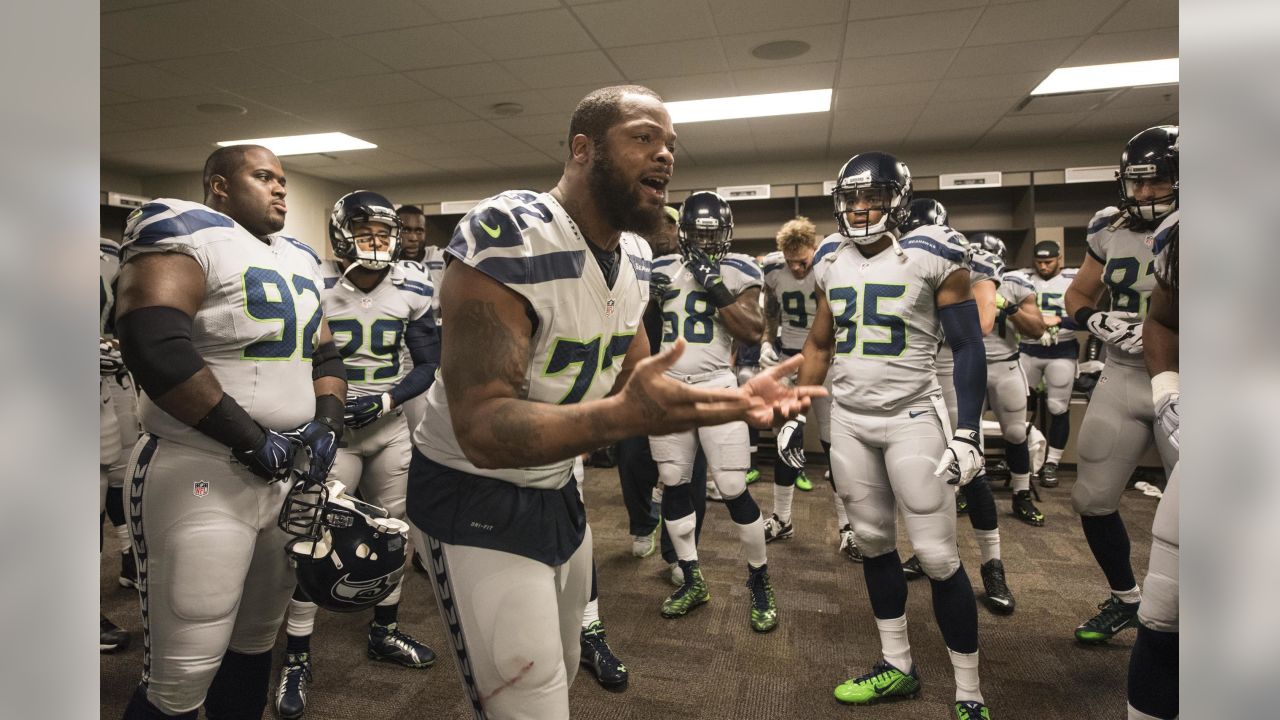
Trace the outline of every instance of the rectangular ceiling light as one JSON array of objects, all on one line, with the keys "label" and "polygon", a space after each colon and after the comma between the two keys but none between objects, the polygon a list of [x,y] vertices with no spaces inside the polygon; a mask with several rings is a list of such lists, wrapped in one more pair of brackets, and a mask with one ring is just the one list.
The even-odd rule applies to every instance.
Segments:
[{"label": "rectangular ceiling light", "polygon": [[1032,91],[1031,95],[1059,94],[1115,88],[1179,83],[1179,62],[1177,58],[1157,60],[1073,67],[1056,69]]},{"label": "rectangular ceiling light", "polygon": [[218,141],[217,146],[227,146],[245,144],[259,145],[267,148],[278,156],[296,155],[364,149],[374,149],[376,145],[340,132],[326,133],[226,141]]},{"label": "rectangular ceiling light", "polygon": [[697,100],[669,102],[665,103],[674,124],[678,124],[720,120],[776,116],[830,111],[832,89],[816,90],[787,92]]}]

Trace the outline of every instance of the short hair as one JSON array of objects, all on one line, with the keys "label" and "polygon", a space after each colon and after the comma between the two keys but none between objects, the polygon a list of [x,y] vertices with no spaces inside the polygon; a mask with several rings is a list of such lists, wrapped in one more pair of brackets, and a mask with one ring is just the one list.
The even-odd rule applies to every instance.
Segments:
[{"label": "short hair", "polygon": [[816,226],[807,217],[797,216],[783,225],[776,235],[776,242],[778,249],[784,252],[794,252],[807,248],[815,248],[818,244],[818,236]]},{"label": "short hair", "polygon": [[220,147],[209,155],[204,166],[202,184],[204,191],[208,193],[212,177],[217,174],[227,179],[236,172],[244,162],[244,158],[247,152],[256,149],[266,149],[259,145],[247,144]]},{"label": "short hair", "polygon": [[621,100],[627,93],[648,96],[662,102],[662,98],[654,91],[641,85],[617,85],[603,88],[591,92],[580,101],[575,109],[571,119],[568,136],[568,144],[572,154],[572,139],[580,133],[591,139],[597,147],[603,143],[608,130],[616,124],[621,117]]},{"label": "short hair", "polygon": [[396,213],[400,215],[405,215],[418,216],[425,215],[424,211],[419,207],[415,205],[405,204],[396,208]]}]

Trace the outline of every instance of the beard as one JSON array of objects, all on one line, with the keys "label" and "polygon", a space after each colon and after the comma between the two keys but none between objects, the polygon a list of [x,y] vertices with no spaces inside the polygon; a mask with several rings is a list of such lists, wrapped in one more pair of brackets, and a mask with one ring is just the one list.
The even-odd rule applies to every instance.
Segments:
[{"label": "beard", "polygon": [[648,237],[660,231],[664,220],[663,206],[651,206],[641,200],[635,187],[619,174],[603,144],[597,144],[595,160],[589,174],[589,190],[610,226],[618,231],[629,232]]}]

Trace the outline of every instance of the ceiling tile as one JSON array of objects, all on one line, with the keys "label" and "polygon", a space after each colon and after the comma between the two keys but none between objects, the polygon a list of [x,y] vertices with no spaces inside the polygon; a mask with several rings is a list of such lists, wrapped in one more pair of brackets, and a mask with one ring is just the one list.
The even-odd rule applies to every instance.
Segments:
[{"label": "ceiling tile", "polygon": [[951,50],[901,54],[843,60],[837,80],[837,87],[854,87],[886,84],[893,82],[913,82],[940,79],[945,75],[955,51]]},{"label": "ceiling tile", "polygon": [[1141,131],[1162,123],[1168,118],[1168,108],[1160,105],[1145,107],[1117,107],[1110,105],[1095,111],[1077,125],[1063,134],[1062,140],[1075,142],[1092,141],[1110,142],[1116,147],[1115,155],[1117,162],[1127,140]]},{"label": "ceiling tile", "polygon": [[130,153],[165,149],[184,146],[207,145],[212,152],[212,142],[229,139],[218,134],[222,131],[218,125],[207,124],[191,125],[101,134],[101,150],[105,157],[117,153]]},{"label": "ceiling tile", "polygon": [[561,97],[552,97],[544,90],[530,90],[482,95],[460,98],[455,101],[479,117],[490,120],[503,119],[493,113],[492,108],[497,103],[515,103],[524,107],[519,117],[560,113],[567,118],[582,95],[595,89],[594,86],[581,92],[574,91],[572,100],[567,100]]},{"label": "ceiling tile", "polygon": [[956,150],[967,148],[999,120],[1014,103],[998,103],[990,101],[968,101],[961,102],[931,104],[923,110],[908,134],[906,143],[926,145],[954,143]]},{"label": "ceiling tile", "polygon": [[1128,0],[1123,7],[1107,20],[1104,30],[1108,32],[1138,31],[1166,27],[1177,27],[1179,20],[1179,0]]},{"label": "ceiling tile", "polygon": [[747,121],[757,150],[763,152],[774,150],[790,150],[803,153],[812,151],[825,152],[832,118],[830,113],[816,113],[812,114],[751,119]]},{"label": "ceiling tile", "polygon": [[382,32],[345,38],[347,44],[397,70],[408,70],[483,62],[491,59],[487,53],[473,45],[448,25],[435,25]]},{"label": "ceiling tile", "polygon": [[723,72],[729,69],[719,43],[713,40],[687,40],[649,45],[637,45],[610,49],[606,51],[627,78],[677,75],[685,73],[693,74]]},{"label": "ceiling tile", "polygon": [[1109,109],[1120,108],[1155,108],[1162,109],[1166,112],[1177,112],[1179,99],[1179,85],[1162,85],[1160,86],[1137,87],[1128,89],[1105,107]]},{"label": "ceiling tile", "polygon": [[858,111],[837,113],[833,118],[830,142],[831,155],[846,159],[854,153],[896,147],[903,142],[909,130],[923,109],[923,105],[887,108],[873,112]]},{"label": "ceiling tile", "polygon": [[494,125],[509,133],[522,139],[533,136],[557,134],[562,138],[567,134],[572,111],[570,109],[563,112],[538,115],[524,115],[508,118],[494,118],[489,121]]},{"label": "ceiling tile", "polygon": [[696,74],[656,78],[643,77],[634,81],[655,91],[666,101],[675,101],[717,97],[725,97],[743,93],[738,90],[729,72]]},{"label": "ceiling tile", "polygon": [[735,70],[731,75],[734,88],[740,94],[756,94],[832,88],[837,66],[835,62],[825,62],[791,66]]},{"label": "ceiling tile", "polygon": [[1053,140],[1088,116],[1088,112],[1021,116],[1014,115],[1001,118],[979,142],[978,147],[991,147],[1043,142]]},{"label": "ceiling tile", "polygon": [[710,0],[708,3],[716,29],[721,35],[728,35],[783,30],[791,28],[822,24],[843,22],[847,0],[794,0],[785,3],[774,0]]},{"label": "ceiling tile", "polygon": [[491,123],[481,120],[471,120],[464,122],[433,124],[422,128],[435,140],[454,143],[477,140],[493,140],[510,138],[508,134]]},{"label": "ceiling tile", "polygon": [[[720,38],[731,69],[770,68],[839,60],[844,36],[844,28],[839,22],[795,29],[727,36]],[[751,50],[763,43],[786,39],[800,40],[810,44],[811,49],[802,56],[788,60],[778,61],[762,60],[750,54]]]},{"label": "ceiling tile", "polygon": [[562,162],[567,155],[566,142],[567,131],[552,134],[524,136],[520,138],[527,144],[539,150],[552,159]]},{"label": "ceiling tile", "polygon": [[1006,75],[993,75],[977,77],[951,78],[942,80],[932,101],[936,102],[946,102],[988,99],[1020,98],[1025,96],[1045,78],[1045,72],[1035,72]]},{"label": "ceiling tile", "polygon": [[422,85],[444,96],[455,98],[477,95],[518,91],[526,89],[523,83],[499,64],[493,62],[408,71],[404,74]]},{"label": "ceiling tile", "polygon": [[502,66],[531,88],[551,88],[568,85],[593,84],[604,85],[624,82],[625,78],[619,73],[602,51],[592,51],[523,59],[516,61],[503,61]]},{"label": "ceiling tile", "polygon": [[838,113],[861,112],[867,109],[901,106],[923,106],[929,102],[939,85],[939,81],[923,81],[911,83],[901,83],[890,85],[838,89],[835,95],[834,111]]},{"label": "ceiling tile", "polygon": [[703,0],[655,0],[639,3],[628,0],[621,0],[574,8],[574,12],[601,47],[607,48],[702,38],[711,38],[717,34],[709,9]]},{"label": "ceiling tile", "polygon": [[370,129],[359,132],[361,139],[378,145],[379,149],[397,148],[419,144],[430,140],[430,136],[421,125],[415,125],[393,128]]},{"label": "ceiling tile", "polygon": [[1124,0],[1077,0],[1071,3],[1064,3],[1057,0],[1038,0],[1038,1],[988,7],[969,38],[967,45],[982,45],[1002,43],[1014,38],[1021,40],[1030,40],[1082,36],[1094,32]]},{"label": "ceiling tile", "polygon": [[596,49],[596,45],[577,21],[567,10],[557,9],[454,23],[453,27],[458,34],[496,60]]},{"label": "ceiling tile", "polygon": [[362,98],[344,97],[329,92],[315,83],[294,82],[283,85],[236,90],[235,94],[282,111],[304,115],[340,107],[362,104],[366,101]]},{"label": "ceiling tile", "polygon": [[135,63],[137,61],[129,57],[111,51],[104,48],[100,48],[100,67],[104,68]]},{"label": "ceiling tile", "polygon": [[164,60],[154,63],[158,67],[181,76],[192,82],[202,82],[221,89],[232,90],[287,84],[301,81],[297,76],[266,64],[251,52],[233,51],[202,56]]},{"label": "ceiling tile", "polygon": [[1014,43],[976,47],[964,47],[958,52],[946,73],[947,78],[1007,74],[1011,68],[1026,71],[1048,71],[1058,67],[1080,43],[1080,39],[1063,39]]},{"label": "ceiling tile", "polygon": [[256,60],[304,79],[314,81],[374,74],[387,72],[388,68],[376,60],[334,39],[321,40],[255,49],[251,54]]},{"label": "ceiling tile", "polygon": [[428,119],[443,122],[463,120],[472,117],[469,112],[449,100],[439,99],[377,105],[365,105],[347,108],[338,108],[309,115],[307,119],[346,132],[374,128],[400,127],[410,123],[423,122]]},{"label": "ceiling tile", "polygon": [[221,0],[216,3],[192,0],[101,15],[101,35],[103,47],[143,61],[173,58],[323,38],[324,32],[278,5],[258,0]]},{"label": "ceiling tile", "polygon": [[850,22],[845,37],[844,58],[874,57],[893,54],[957,48],[965,44],[966,39],[983,11],[978,8],[974,8],[923,15],[863,21],[857,20]]},{"label": "ceiling tile", "polygon": [[1172,58],[1179,57],[1179,40],[1177,28],[1158,29],[1117,33],[1096,34],[1090,37],[1064,62],[1063,67]]},{"label": "ceiling tile", "polygon": [[347,0],[282,0],[282,5],[332,36],[345,36],[424,25],[440,22],[439,18],[412,0],[362,0],[358,3]]},{"label": "ceiling tile", "polygon": [[429,6],[434,14],[444,20],[450,22],[556,8],[560,7],[558,0],[429,0]]},{"label": "ceiling tile", "polygon": [[147,174],[190,172],[200,172],[214,147],[209,145],[193,145],[147,150],[133,150],[126,152],[104,153],[103,159],[123,170],[141,172]]},{"label": "ceiling tile", "polygon": [[892,3],[881,0],[850,0],[849,22],[885,17],[892,17],[980,7],[987,5],[987,0],[896,0]]},{"label": "ceiling tile", "polygon": [[103,89],[126,94],[138,99],[152,99],[183,96],[206,91],[209,86],[205,83],[191,80],[177,74],[163,70],[148,64],[137,64],[124,66],[105,68],[101,71],[101,85]]},{"label": "ceiling tile", "polygon": [[391,73],[383,72],[382,74],[340,78],[314,83],[323,92],[347,99],[342,105],[379,104],[390,102],[438,99],[438,95],[418,84],[401,73]]}]

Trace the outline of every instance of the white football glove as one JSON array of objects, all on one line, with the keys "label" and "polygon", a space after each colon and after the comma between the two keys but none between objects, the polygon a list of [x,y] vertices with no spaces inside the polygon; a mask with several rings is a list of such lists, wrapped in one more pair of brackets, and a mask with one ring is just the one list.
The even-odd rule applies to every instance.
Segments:
[{"label": "white football glove", "polygon": [[113,343],[105,341],[100,341],[100,376],[107,376],[116,375],[124,372],[124,364],[121,352]]},{"label": "white football glove", "polygon": [[1044,332],[1039,338],[1039,342],[1041,345],[1046,347],[1056,345],[1058,340],[1058,334],[1060,330],[1056,324],[1052,326],[1048,326]]},{"label": "white football glove", "polygon": [[1089,331],[1106,343],[1114,345],[1122,351],[1130,353],[1140,352],[1142,348],[1142,320],[1136,312],[1102,311],[1091,314],[1086,323]]},{"label": "white football glove", "polygon": [[957,431],[940,458],[934,473],[936,477],[945,477],[948,484],[967,485],[984,467],[983,457],[980,448],[978,431],[963,429]]},{"label": "white football glove", "polygon": [[804,415],[797,415],[795,418],[784,423],[777,434],[776,443],[780,459],[789,466],[802,471],[805,465],[804,436],[804,430],[806,419]]},{"label": "white football glove", "polygon": [[1077,377],[1084,375],[1101,373],[1104,368],[1104,362],[1096,360],[1091,360],[1078,363],[1077,370]]},{"label": "white football glove", "polygon": [[1179,404],[1180,394],[1167,395],[1155,409],[1156,420],[1161,430],[1166,433],[1172,446],[1176,450],[1180,450],[1180,417]]},{"label": "white football glove", "polygon": [[779,360],[778,354],[769,341],[764,341],[761,343],[760,356],[760,366],[763,368],[768,368],[778,364]]}]

